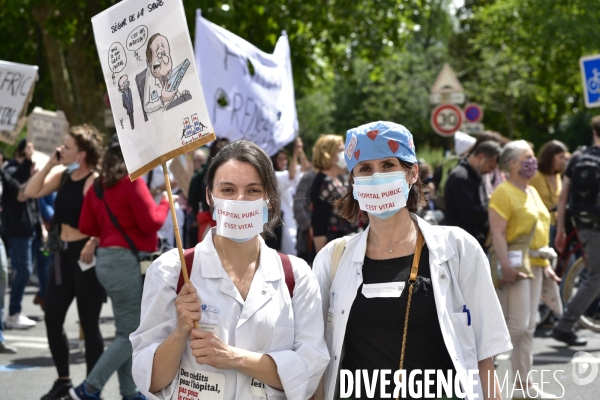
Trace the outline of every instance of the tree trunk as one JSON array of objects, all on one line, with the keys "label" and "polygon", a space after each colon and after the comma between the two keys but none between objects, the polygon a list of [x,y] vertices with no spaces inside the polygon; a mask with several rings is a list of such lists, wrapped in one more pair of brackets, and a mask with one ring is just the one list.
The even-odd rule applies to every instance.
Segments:
[{"label": "tree trunk", "polygon": [[[102,131],[104,127],[103,114],[104,105],[102,95],[103,82],[98,82],[94,69],[90,66],[94,65],[96,60],[91,60],[90,53],[85,47],[91,44],[78,42],[82,35],[77,35],[74,44],[69,46],[67,50],[67,64],[71,73],[72,82],[73,82],[76,110],[82,122],[88,123],[94,125]],[[96,47],[92,39],[91,46]]]},{"label": "tree trunk", "polygon": [[[57,108],[64,111],[70,125],[88,123],[98,127],[100,131],[104,130],[103,111],[105,107],[103,103],[104,83],[101,77],[94,68],[97,64],[97,53],[89,49],[96,49],[91,28],[77,31],[73,37],[74,41],[66,45],[61,44],[60,40],[50,35],[45,27],[48,22],[54,15],[55,9],[52,5],[47,3],[32,8],[32,13],[41,30],[53,85],[53,92]],[[88,8],[97,8],[97,4],[88,4]],[[83,14],[81,18],[87,18]]]},{"label": "tree trunk", "polygon": [[74,107],[74,98],[72,89],[62,47],[59,41],[49,35],[45,27],[47,21],[54,11],[53,6],[46,4],[33,7],[31,11],[34,18],[40,29],[43,42],[46,52],[49,70],[53,85],[53,93],[56,107],[64,112],[70,125],[76,124],[80,122]]}]

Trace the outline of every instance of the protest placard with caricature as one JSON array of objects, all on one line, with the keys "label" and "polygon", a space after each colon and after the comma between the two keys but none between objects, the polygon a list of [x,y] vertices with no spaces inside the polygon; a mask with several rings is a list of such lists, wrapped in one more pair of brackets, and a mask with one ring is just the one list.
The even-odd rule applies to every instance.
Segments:
[{"label": "protest placard with caricature", "polygon": [[112,107],[112,111],[128,171],[132,180],[164,162],[213,140],[215,136],[208,114],[196,66],[182,1],[178,0],[125,0],[92,18],[95,39]]}]

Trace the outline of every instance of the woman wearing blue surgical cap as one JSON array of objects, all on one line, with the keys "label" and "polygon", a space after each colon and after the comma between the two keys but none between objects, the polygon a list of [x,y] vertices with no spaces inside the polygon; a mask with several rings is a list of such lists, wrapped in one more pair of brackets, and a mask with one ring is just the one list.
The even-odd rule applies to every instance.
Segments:
[{"label": "woman wearing blue surgical cap", "polygon": [[[431,226],[413,213],[424,202],[412,134],[403,126],[389,122],[374,122],[347,131],[344,155],[350,174],[350,185],[347,195],[336,203],[339,215],[351,221],[361,220],[370,224],[365,231],[351,238],[347,237],[331,241],[315,258],[313,269],[321,288],[327,343],[331,359],[324,377],[324,398],[386,398],[385,393],[399,398],[501,399],[500,389],[494,377],[493,355],[511,350],[510,337],[493,287],[487,258],[476,240],[459,227]],[[395,380],[402,382],[400,393],[394,393]],[[427,375],[425,370],[437,370],[435,374]]]}]

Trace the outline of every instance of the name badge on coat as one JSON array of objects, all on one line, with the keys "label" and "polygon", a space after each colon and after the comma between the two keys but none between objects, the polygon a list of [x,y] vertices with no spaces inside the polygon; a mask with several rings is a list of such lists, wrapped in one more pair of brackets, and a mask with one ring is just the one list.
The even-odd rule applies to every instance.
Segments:
[{"label": "name badge on coat", "polygon": [[400,297],[405,286],[405,282],[385,282],[387,283],[367,284],[363,284],[362,290],[362,294],[367,298],[396,298]]}]

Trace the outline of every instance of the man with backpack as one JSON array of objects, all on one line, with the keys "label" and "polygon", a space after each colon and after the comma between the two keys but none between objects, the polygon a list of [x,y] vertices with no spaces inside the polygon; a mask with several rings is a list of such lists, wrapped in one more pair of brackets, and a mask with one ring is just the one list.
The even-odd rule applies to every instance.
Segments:
[{"label": "man with backpack", "polygon": [[569,163],[563,181],[563,188],[558,201],[557,232],[555,240],[555,247],[561,252],[566,245],[565,216],[567,207],[575,222],[579,238],[585,249],[587,262],[589,267],[587,279],[568,304],[564,313],[552,333],[553,338],[563,342],[570,346],[583,346],[587,344],[586,340],[578,337],[573,331],[573,325],[597,297],[600,293],[600,126],[600,115],[592,118],[591,125],[593,133],[593,145],[575,154]]}]

